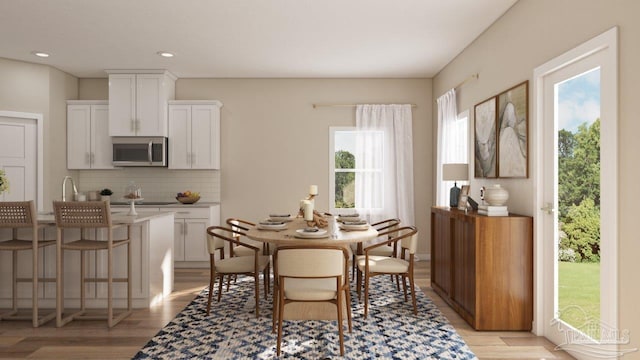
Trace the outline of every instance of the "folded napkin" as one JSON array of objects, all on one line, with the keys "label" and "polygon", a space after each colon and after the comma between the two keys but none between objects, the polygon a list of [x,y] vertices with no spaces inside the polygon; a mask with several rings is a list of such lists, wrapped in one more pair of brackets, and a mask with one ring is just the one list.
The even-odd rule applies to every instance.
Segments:
[{"label": "folded napkin", "polygon": [[355,213],[351,214],[340,214],[339,217],[359,217],[359,214],[358,213]]},{"label": "folded napkin", "polygon": [[316,227],[307,227],[309,228],[305,228],[304,231],[306,233],[313,232],[317,232],[320,230]]},{"label": "folded napkin", "polygon": [[276,218],[290,217],[290,214],[269,214],[269,217]]},{"label": "folded napkin", "polygon": [[360,220],[356,221],[343,221],[343,224],[346,225],[366,225],[367,223],[367,221],[365,220]]},{"label": "folded napkin", "polygon": [[272,225],[270,226],[277,225],[281,225],[285,224],[284,222],[280,221],[264,220],[266,221],[262,221],[258,224],[263,225]]}]

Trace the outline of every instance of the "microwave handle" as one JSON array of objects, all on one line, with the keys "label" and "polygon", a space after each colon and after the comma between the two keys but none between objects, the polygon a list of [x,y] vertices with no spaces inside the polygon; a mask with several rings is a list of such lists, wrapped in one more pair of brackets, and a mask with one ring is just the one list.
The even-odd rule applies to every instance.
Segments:
[{"label": "microwave handle", "polygon": [[148,144],[148,158],[149,164],[152,164],[153,160],[152,154],[153,156],[152,147],[153,142],[151,139]]}]

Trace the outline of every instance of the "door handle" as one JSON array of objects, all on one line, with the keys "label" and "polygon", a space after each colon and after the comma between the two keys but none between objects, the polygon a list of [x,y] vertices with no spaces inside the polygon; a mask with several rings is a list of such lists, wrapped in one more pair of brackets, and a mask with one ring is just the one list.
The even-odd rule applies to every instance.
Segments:
[{"label": "door handle", "polygon": [[553,207],[552,203],[548,202],[539,210],[545,211],[548,214],[552,214],[555,212],[555,208]]}]

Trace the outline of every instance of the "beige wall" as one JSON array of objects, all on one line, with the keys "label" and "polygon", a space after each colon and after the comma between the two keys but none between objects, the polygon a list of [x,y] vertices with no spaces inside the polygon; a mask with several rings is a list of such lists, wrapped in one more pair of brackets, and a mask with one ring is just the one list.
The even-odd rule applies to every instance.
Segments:
[{"label": "beige wall", "polygon": [[[640,176],[637,157],[640,147],[636,134],[640,133],[640,123],[637,119],[637,85],[640,81],[640,45],[640,22],[636,19],[640,11],[640,2],[633,0],[614,0],[610,1],[590,0],[520,0],[510,10],[440,72],[433,80],[433,91],[436,98],[471,74],[479,72],[480,78],[465,85],[458,92],[458,110],[469,109],[473,114],[473,105],[514,85],[526,80],[532,81],[534,68],[617,25],[619,29],[619,145],[619,218],[619,325],[621,329],[630,329],[631,347],[640,347],[640,308],[636,305],[640,299],[640,290],[636,278],[638,270],[637,258],[640,253],[640,243],[636,228],[635,199],[626,192],[635,187]],[[537,213],[533,207],[533,177],[521,180],[498,180],[509,189],[512,197],[509,201],[510,210],[532,215]],[[477,196],[478,187],[499,181],[471,180],[472,196]],[[623,357],[628,360],[640,358],[639,352]],[[530,152],[537,149],[530,147]]]},{"label": "beige wall", "polygon": [[47,66],[16,61],[0,58],[0,110],[23,112],[38,113],[43,115],[44,149],[44,209],[51,209],[51,200],[60,198],[60,184],[62,179],[68,172],[66,168],[66,148],[65,144],[66,134],[66,99],[77,99],[77,79],[63,72]]},{"label": "beige wall", "polygon": [[355,126],[355,108],[313,108],[311,103],[388,103],[393,102],[417,104],[413,116],[416,224],[422,233],[419,253],[428,253],[428,210],[431,203],[431,144],[433,140],[431,133],[431,80],[425,79],[178,79],[176,90],[176,99],[217,99],[223,103],[222,114],[221,200],[223,218],[234,216],[258,220],[270,211],[296,212],[299,201],[305,196],[310,184],[317,184],[321,193],[315,204],[318,209],[328,209],[329,126]]}]

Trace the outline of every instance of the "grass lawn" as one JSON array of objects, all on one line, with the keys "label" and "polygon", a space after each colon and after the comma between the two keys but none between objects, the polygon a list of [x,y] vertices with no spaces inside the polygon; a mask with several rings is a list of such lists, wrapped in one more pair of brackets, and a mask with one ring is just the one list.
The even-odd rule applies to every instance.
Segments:
[{"label": "grass lawn", "polygon": [[600,322],[600,263],[581,263],[559,262],[558,276],[559,278],[559,291],[558,308],[560,312],[560,319],[579,329],[588,320]]}]

